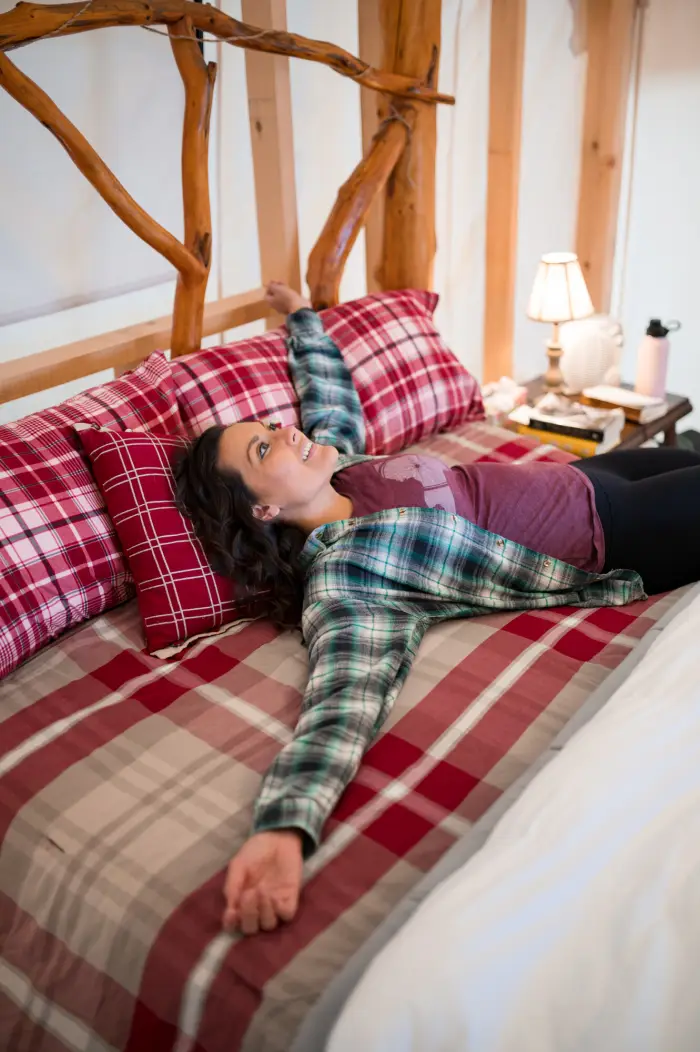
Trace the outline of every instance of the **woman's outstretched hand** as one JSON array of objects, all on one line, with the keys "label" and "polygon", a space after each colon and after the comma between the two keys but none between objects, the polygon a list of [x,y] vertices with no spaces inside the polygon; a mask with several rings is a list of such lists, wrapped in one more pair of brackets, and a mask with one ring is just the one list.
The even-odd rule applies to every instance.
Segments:
[{"label": "woman's outstretched hand", "polygon": [[226,902],[223,918],[224,929],[229,932],[239,930],[244,934],[251,935],[261,931],[273,931],[281,921],[290,921],[297,911],[301,887],[303,860],[301,835],[293,829],[256,833],[244,845],[229,865],[224,891]]},{"label": "woman's outstretched hand", "polygon": [[265,298],[272,308],[282,314],[290,314],[302,308],[307,308],[311,306],[310,301],[282,282],[276,281],[270,281],[266,287]]}]

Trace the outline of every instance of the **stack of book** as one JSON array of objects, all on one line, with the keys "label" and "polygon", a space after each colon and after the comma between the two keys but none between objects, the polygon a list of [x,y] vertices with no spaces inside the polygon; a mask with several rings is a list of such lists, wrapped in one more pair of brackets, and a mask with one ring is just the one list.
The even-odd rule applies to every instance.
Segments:
[{"label": "stack of book", "polygon": [[605,452],[619,443],[626,416],[621,408],[601,409],[571,401],[561,396],[547,394],[534,406],[519,406],[510,414],[509,419],[517,432],[535,438],[539,441],[552,443],[580,457],[586,457]]}]

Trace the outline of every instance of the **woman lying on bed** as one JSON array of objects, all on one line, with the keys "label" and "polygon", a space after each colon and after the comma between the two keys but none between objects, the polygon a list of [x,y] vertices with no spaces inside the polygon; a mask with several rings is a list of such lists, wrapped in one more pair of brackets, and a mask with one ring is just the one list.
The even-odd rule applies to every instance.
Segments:
[{"label": "woman lying on bed", "polygon": [[449,468],[435,457],[401,453],[385,457],[364,457],[364,425],[359,399],[341,355],[306,300],[279,282],[270,284],[266,298],[275,309],[287,314],[289,364],[300,400],[302,430],[253,421],[211,428],[195,441],[176,470],[178,495],[216,569],[233,577],[249,591],[269,593],[269,616],[281,627],[301,626],[309,654],[310,674],[296,731],[266,774],[256,803],[252,835],[230,864],[225,889],[224,927],[251,934],[293,918],[300,894],[303,860],[318,846],[323,826],[387,715],[406,677],[426,629],[439,621],[497,611],[544,607],[620,605],[697,580],[700,570],[700,454],[675,448],[613,452],[575,463],[476,464]]}]

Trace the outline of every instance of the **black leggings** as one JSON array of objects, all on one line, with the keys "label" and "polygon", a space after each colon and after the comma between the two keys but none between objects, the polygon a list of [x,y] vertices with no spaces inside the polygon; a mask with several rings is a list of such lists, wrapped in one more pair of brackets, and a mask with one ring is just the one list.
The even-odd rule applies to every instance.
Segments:
[{"label": "black leggings", "polygon": [[683,449],[662,447],[611,452],[575,462],[574,466],[586,474],[594,485],[597,510],[602,524],[606,550],[604,571],[621,568],[632,569],[640,573],[647,594],[654,594],[700,580],[700,453]]}]

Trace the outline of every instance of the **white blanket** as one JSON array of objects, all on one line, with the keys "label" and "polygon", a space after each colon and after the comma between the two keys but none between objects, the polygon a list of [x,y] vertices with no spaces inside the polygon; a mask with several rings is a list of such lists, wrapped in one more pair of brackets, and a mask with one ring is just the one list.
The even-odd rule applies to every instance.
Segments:
[{"label": "white blanket", "polygon": [[680,612],[608,703],[535,778],[498,825],[483,849],[437,888],[372,963],[346,1005],[328,1045],[329,1052],[639,1052],[699,1052],[700,1039],[700,597]]}]

